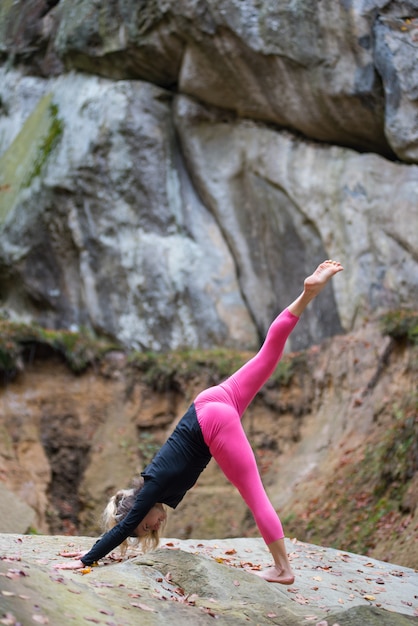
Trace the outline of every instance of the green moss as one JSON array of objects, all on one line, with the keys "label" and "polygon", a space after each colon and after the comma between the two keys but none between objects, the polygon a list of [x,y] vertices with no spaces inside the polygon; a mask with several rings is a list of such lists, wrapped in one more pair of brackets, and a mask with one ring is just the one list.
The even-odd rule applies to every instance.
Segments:
[{"label": "green moss", "polygon": [[116,348],[115,344],[103,339],[95,337],[86,331],[72,332],[65,330],[49,330],[36,325],[23,324],[0,320],[0,370],[9,375],[15,373],[19,368],[24,359],[25,350],[30,346],[46,346],[56,353],[62,355],[65,361],[74,372],[78,373],[84,370],[90,365],[101,358],[105,353]]},{"label": "green moss", "polygon": [[152,433],[145,431],[141,431],[139,434],[139,439],[138,448],[141,454],[142,459],[145,466],[149,463],[155,455],[159,449],[159,445],[155,443]]},{"label": "green moss", "polygon": [[[237,351],[218,348],[209,350],[188,350],[159,354],[151,352],[132,352],[129,358],[129,363],[144,373],[144,380],[151,387],[157,391],[176,388],[184,382],[191,379],[199,372],[205,373],[209,384],[216,384],[229,376],[246,362],[251,356]],[[300,365],[301,354],[294,357],[287,356],[282,359],[269,381],[269,386],[289,385],[296,370]]]},{"label": "green moss", "polygon": [[380,322],[382,333],[387,335],[397,340],[405,340],[409,343],[416,345],[418,344],[418,312],[410,310],[398,310],[394,311],[391,311],[384,315],[380,320]]},{"label": "green moss", "polygon": [[[142,381],[156,391],[165,391],[169,389],[178,389],[197,375],[206,375],[207,385],[216,384],[225,379],[245,363],[252,355],[232,350],[218,348],[210,350],[184,350],[160,354],[151,352],[131,352],[128,356],[128,364],[142,373]],[[94,337],[88,331],[72,332],[65,330],[49,330],[34,324],[20,324],[0,319],[0,371],[12,373],[18,370],[28,344],[43,345],[62,355],[70,367],[75,372],[80,372],[87,368],[90,364],[99,359],[109,350],[122,349],[111,342]],[[297,367],[299,367],[301,355],[294,357],[286,356],[279,364],[268,384],[273,386],[289,384]]]},{"label": "green moss", "polygon": [[332,481],[327,485],[320,499],[314,499],[307,503],[304,522],[290,511],[287,515],[287,532],[294,534],[302,540],[338,548],[362,554],[368,554],[379,542],[380,532],[387,537],[391,527],[396,534],[402,514],[402,502],[411,480],[418,470],[418,421],[417,417],[418,401],[417,393],[403,399],[402,405],[394,404],[392,408],[392,423],[381,440],[370,444],[365,448],[362,460],[356,463],[355,470],[349,464],[337,471]]},{"label": "green moss", "polygon": [[160,391],[178,387],[182,381],[190,380],[200,371],[205,371],[209,380],[214,384],[227,377],[245,362],[241,353],[220,349],[205,351],[201,350],[179,351],[162,354],[147,352],[143,353],[135,352],[130,354],[129,363],[144,373],[144,381],[155,390]]},{"label": "green moss", "polygon": [[21,190],[30,186],[34,179],[41,174],[43,167],[50,157],[54,148],[62,135],[63,129],[63,123],[58,116],[58,108],[52,101],[52,94],[46,94],[39,102],[24,124],[20,132],[9,147],[0,158],[0,224],[5,221],[16,205]]},{"label": "green moss", "polygon": [[29,187],[34,179],[36,177],[40,175],[43,167],[55,146],[56,146],[63,132],[63,122],[58,116],[58,107],[54,104],[50,104],[49,109],[49,114],[51,122],[47,134],[42,139],[41,143],[38,148],[32,167],[32,169],[29,173],[26,180],[22,183],[22,188]]}]

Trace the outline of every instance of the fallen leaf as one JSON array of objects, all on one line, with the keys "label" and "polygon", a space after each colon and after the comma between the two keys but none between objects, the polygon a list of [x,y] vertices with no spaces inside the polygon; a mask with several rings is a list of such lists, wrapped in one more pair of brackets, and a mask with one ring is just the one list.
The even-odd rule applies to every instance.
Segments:
[{"label": "fallen leaf", "polygon": [[309,604],[309,600],[301,595],[302,594],[297,594],[294,599],[296,602],[302,605]]},{"label": "fallen leaf", "polygon": [[133,607],[141,609],[145,611],[154,612],[156,612],[156,610],[143,603],[130,603]]},{"label": "fallen leaf", "polygon": [[376,600],[375,596],[371,595],[364,595],[363,597],[365,600],[372,601]]},{"label": "fallen leaf", "polygon": [[32,618],[35,622],[40,624],[44,624],[44,625],[49,623],[49,621],[48,617],[38,614],[34,614],[36,615],[32,615]]},{"label": "fallen leaf", "polygon": [[204,607],[200,607],[200,610],[209,615],[212,617],[216,618],[216,614],[212,609]]},{"label": "fallen leaf", "polygon": [[10,579],[15,579],[21,577],[28,576],[28,574],[22,570],[12,568],[7,571],[6,577]]},{"label": "fallen leaf", "polygon": [[199,594],[190,594],[192,595],[188,596],[187,601],[189,604],[194,605],[199,596],[197,595]]},{"label": "fallen leaf", "polygon": [[13,614],[9,613],[6,613],[2,619],[0,619],[0,624],[4,625],[5,626],[15,626],[17,623],[17,621]]},{"label": "fallen leaf", "polygon": [[181,596],[185,596],[185,592],[183,588],[179,587],[177,587],[172,591],[175,593],[176,593]]}]

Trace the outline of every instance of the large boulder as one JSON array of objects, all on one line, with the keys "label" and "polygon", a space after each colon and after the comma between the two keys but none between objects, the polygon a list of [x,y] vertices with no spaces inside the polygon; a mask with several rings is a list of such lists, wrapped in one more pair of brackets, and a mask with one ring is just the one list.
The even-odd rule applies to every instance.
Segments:
[{"label": "large boulder", "polygon": [[362,320],[393,308],[414,306],[417,283],[417,236],[411,225],[417,218],[416,90],[415,45],[417,29],[416,8],[413,2],[336,3],[329,0],[285,4],[228,0],[213,2],[104,2],[38,0],[28,3],[4,3],[0,9],[0,185],[0,302],[2,314],[55,327],[90,328],[137,349],[163,350],[220,345],[255,348],[263,339],[271,319],[299,293],[303,279],[322,258],[336,257],[348,269],[309,311],[305,328],[294,332],[288,346],[299,349],[361,324]]},{"label": "large boulder", "polygon": [[74,2],[37,0],[22,6],[18,3],[3,7],[0,16],[0,46],[3,56],[45,75],[75,69],[116,79],[139,78],[195,97],[204,102],[232,110],[242,117],[265,120],[297,131],[310,138],[398,156],[407,161],[417,161],[417,141],[415,131],[411,134],[416,108],[416,59],[417,7],[411,0],[398,3],[373,1],[366,4],[310,0],[302,3],[244,2],[224,1],[195,3],[188,0],[171,3],[156,0],[148,3],[124,2],[93,4],[86,0]]},{"label": "large boulder", "polygon": [[298,581],[291,587],[267,583],[253,574],[269,562],[269,556],[261,540],[186,541],[164,540],[161,548],[146,555],[131,553],[128,560],[119,563],[117,553],[97,567],[82,572],[53,570],[53,565],[64,560],[59,551],[85,550],[92,542],[85,537],[74,537],[70,542],[63,537],[33,537],[14,535],[0,535],[0,573],[2,577],[2,623],[11,625],[35,623],[48,624],[98,623],[153,626],[169,623],[203,626],[218,618],[219,623],[238,626],[244,623],[294,626],[309,623],[319,626],[409,626],[416,623],[416,592],[417,574],[412,570],[350,554],[298,542],[287,542],[289,553]]},{"label": "large boulder", "polygon": [[412,304],[417,286],[416,250],[418,246],[416,230],[409,227],[417,206],[418,167],[395,164],[377,155],[359,154],[349,149],[316,145],[258,123],[231,118],[181,95],[175,99],[164,89],[136,81],[114,81],[74,73],[46,81],[2,70],[3,103],[9,113],[0,120],[3,153],[0,157],[0,280],[4,313],[53,327],[92,328],[133,347],[154,350],[219,345],[254,347],[263,337],[272,318],[298,294],[305,276],[323,258],[336,257],[348,268],[307,313],[307,323],[292,336],[290,346],[299,349],[360,323],[365,316]]}]

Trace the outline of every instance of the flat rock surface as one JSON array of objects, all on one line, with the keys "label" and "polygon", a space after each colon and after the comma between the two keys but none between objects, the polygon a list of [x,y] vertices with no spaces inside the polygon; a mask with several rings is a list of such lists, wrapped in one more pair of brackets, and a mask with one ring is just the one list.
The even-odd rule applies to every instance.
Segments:
[{"label": "flat rock surface", "polygon": [[12,625],[41,623],[59,625],[92,623],[116,626],[143,624],[211,624],[216,617],[221,624],[278,624],[288,626],[311,623],[322,626],[408,625],[416,622],[418,617],[418,571],[328,548],[287,540],[287,547],[296,576],[295,584],[288,587],[265,582],[253,574],[271,563],[262,539],[187,540],[163,539],[158,550],[143,555],[133,550],[122,561],[116,552],[95,568],[86,568],[86,572],[54,569],[54,564],[64,561],[59,552],[89,549],[94,540],[86,537],[72,537],[1,534],[0,539],[0,624]]}]

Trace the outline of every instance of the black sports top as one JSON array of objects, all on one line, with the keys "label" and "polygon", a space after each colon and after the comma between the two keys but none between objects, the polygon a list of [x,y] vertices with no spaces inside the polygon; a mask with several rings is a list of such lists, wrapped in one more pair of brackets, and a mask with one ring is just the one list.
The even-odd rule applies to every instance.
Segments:
[{"label": "black sports top", "polygon": [[208,447],[205,443],[197,418],[193,403],[180,421],[171,435],[150,463],[141,474],[144,478],[144,485],[138,494],[131,510],[125,518],[100,538],[93,547],[81,560],[86,565],[90,565],[106,555],[131,536],[136,528],[155,504],[160,502],[176,509],[186,493],[196,482],[199,476],[212,458]]}]

